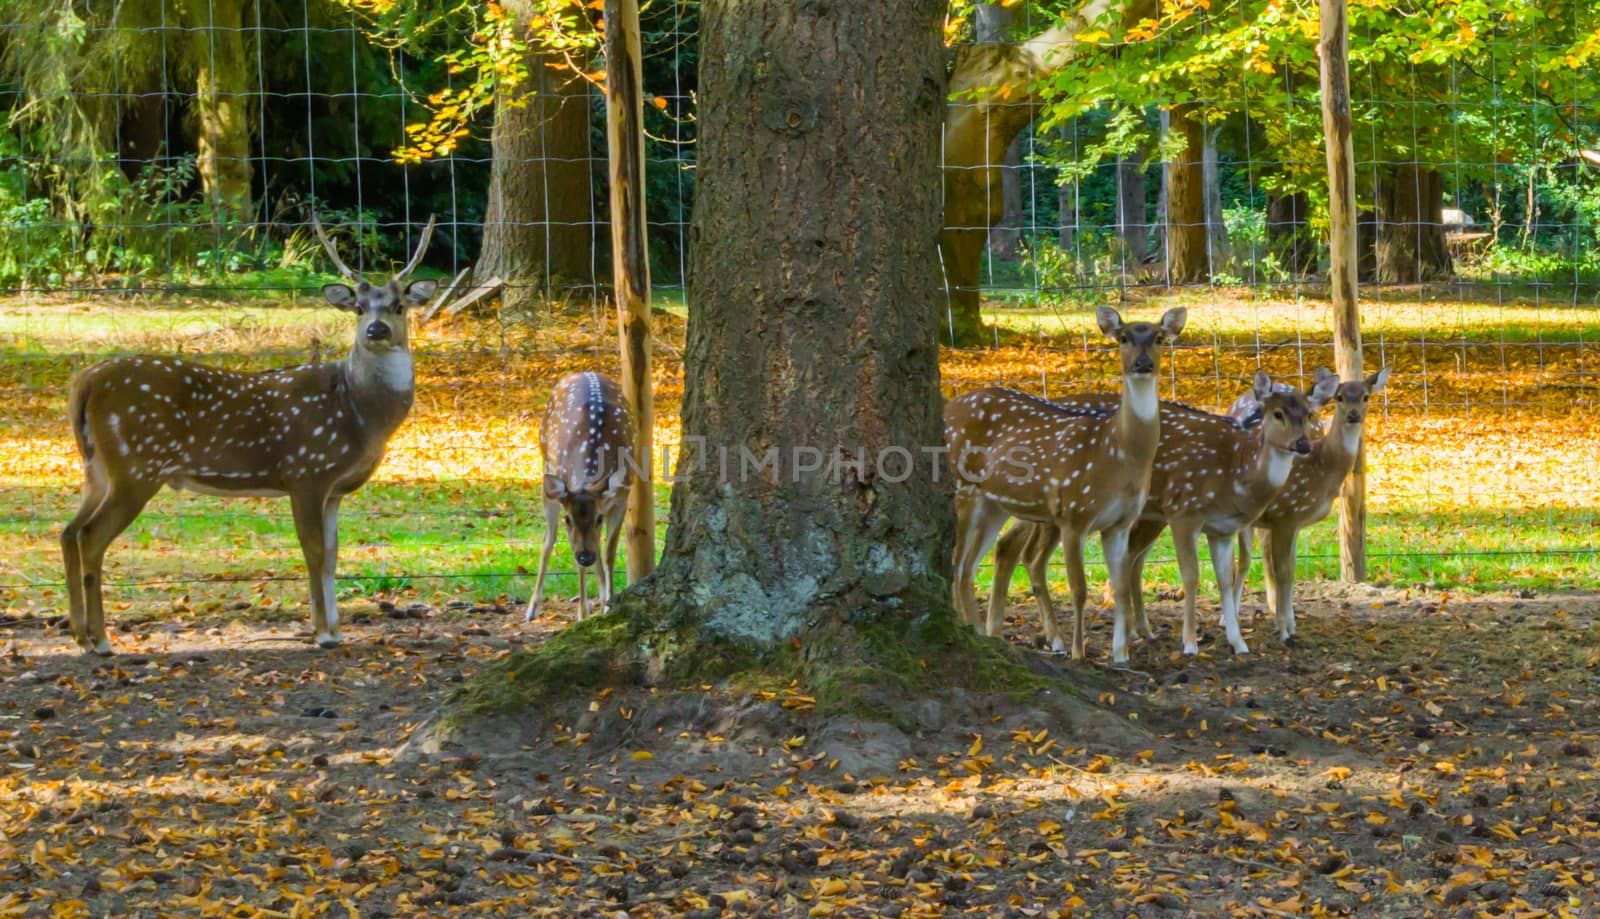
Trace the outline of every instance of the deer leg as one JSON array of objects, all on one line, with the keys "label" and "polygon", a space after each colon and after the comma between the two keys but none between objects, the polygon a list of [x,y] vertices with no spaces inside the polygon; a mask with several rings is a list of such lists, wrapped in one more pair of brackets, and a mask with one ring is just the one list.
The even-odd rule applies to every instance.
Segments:
[{"label": "deer leg", "polygon": [[963,607],[970,612],[972,624],[982,633],[992,637],[999,633],[999,623],[987,623],[980,613],[976,596],[975,577],[978,564],[994,543],[1009,516],[996,504],[980,499],[975,503],[969,542],[966,546],[967,563],[965,573],[960,581]]},{"label": "deer leg", "polygon": [[974,610],[968,608],[965,599],[967,591],[963,587],[972,583],[974,563],[969,558],[972,546],[975,542],[975,527],[977,523],[977,506],[979,499],[975,494],[969,492],[964,494],[958,493],[956,499],[956,521],[955,542],[952,559],[952,604],[964,623],[976,627],[977,623]]},{"label": "deer leg", "polygon": [[1127,560],[1124,567],[1124,575],[1128,588],[1128,607],[1130,614],[1137,622],[1142,633],[1146,639],[1155,639],[1155,633],[1148,617],[1142,587],[1142,575],[1149,552],[1165,525],[1145,522],[1137,522],[1130,528]]},{"label": "deer leg", "polygon": [[1188,655],[1198,655],[1198,624],[1196,608],[1196,596],[1198,584],[1198,531],[1194,528],[1174,522],[1171,527],[1176,558],[1179,564],[1184,591],[1183,636],[1183,652]]},{"label": "deer leg", "polygon": [[547,499],[544,503],[545,517],[545,533],[534,590],[525,613],[524,622],[532,621],[537,614],[541,603],[549,564],[557,539],[557,532],[560,525],[560,504]]},{"label": "deer leg", "polygon": [[[1240,530],[1237,539],[1237,559],[1235,569],[1236,604],[1241,607],[1251,560],[1253,537],[1253,528],[1247,526]],[[1268,564],[1265,546],[1263,552],[1263,567],[1266,568]]]},{"label": "deer leg", "polygon": [[1060,543],[1068,578],[1072,612],[1071,657],[1075,660],[1082,660],[1086,653],[1086,624],[1087,582],[1083,558],[1083,534],[1062,526],[1060,536]]},{"label": "deer leg", "polygon": [[1222,622],[1229,642],[1236,654],[1249,654],[1249,649],[1242,636],[1238,620],[1238,592],[1234,581],[1235,571],[1234,549],[1236,540],[1235,534],[1215,536],[1207,534],[1213,569],[1218,585],[1222,608]]},{"label": "deer leg", "polygon": [[615,565],[620,538],[624,525],[626,510],[626,499],[618,500],[617,505],[606,518],[607,542],[602,559],[603,567],[601,574],[601,592],[602,612],[609,607],[610,599],[614,589]]},{"label": "deer leg", "polygon": [[1287,642],[1294,636],[1296,628],[1292,600],[1296,548],[1293,531],[1263,530],[1262,537],[1264,578],[1267,596],[1279,631],[1280,639]]},{"label": "deer leg", "polygon": [[994,574],[989,601],[988,622],[991,630],[995,629],[1003,619],[1007,604],[1007,596],[1017,564],[1029,544],[1033,526],[1020,520],[999,538],[994,549]]},{"label": "deer leg", "polygon": [[96,512],[107,494],[101,479],[91,470],[85,479],[80,508],[60,534],[60,544],[64,560],[69,607],[69,620],[74,641],[84,650],[93,650],[88,640],[87,618],[81,556],[79,548],[79,535],[84,525]]},{"label": "deer leg", "polygon": [[1024,551],[1025,566],[1036,601],[1043,631],[1052,650],[1059,653],[1066,651],[1066,646],[1061,637],[1049,593],[1048,574],[1048,563],[1059,541],[1060,531],[1054,524],[1037,524],[1032,527],[1032,532]]},{"label": "deer leg", "polygon": [[104,655],[112,652],[106,635],[102,592],[104,555],[110,543],[127,528],[161,487],[161,483],[111,482],[103,500],[77,532],[77,546],[85,605],[85,640],[79,644],[86,650]]},{"label": "deer leg", "polygon": [[1112,660],[1116,665],[1128,662],[1127,639],[1127,611],[1130,604],[1127,577],[1128,554],[1130,527],[1119,527],[1101,532],[1102,549],[1113,591],[1113,623]]},{"label": "deer leg", "polygon": [[579,621],[588,618],[589,600],[586,581],[587,569],[581,565],[577,567],[579,595],[580,612]]},{"label": "deer leg", "polygon": [[340,638],[334,594],[333,570],[336,565],[337,543],[337,500],[320,494],[291,494],[291,506],[297,533],[308,571],[314,639],[319,647],[330,649],[339,645]]}]

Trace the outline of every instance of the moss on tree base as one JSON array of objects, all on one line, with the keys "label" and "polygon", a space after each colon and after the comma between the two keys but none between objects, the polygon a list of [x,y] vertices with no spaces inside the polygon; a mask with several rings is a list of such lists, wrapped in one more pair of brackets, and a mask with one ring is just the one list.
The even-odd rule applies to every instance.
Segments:
[{"label": "moss on tree base", "polygon": [[792,687],[815,698],[818,715],[849,715],[897,723],[903,721],[905,703],[955,688],[1021,700],[1046,688],[1072,696],[1086,695],[1079,678],[1064,675],[1034,654],[999,640],[979,636],[942,608],[919,615],[865,615],[828,618],[793,639],[769,646],[734,641],[642,607],[653,598],[632,595],[619,599],[616,611],[571,625],[534,650],[516,652],[489,665],[451,697],[444,717],[455,722],[549,710],[600,690],[682,686],[716,682],[751,691]]}]

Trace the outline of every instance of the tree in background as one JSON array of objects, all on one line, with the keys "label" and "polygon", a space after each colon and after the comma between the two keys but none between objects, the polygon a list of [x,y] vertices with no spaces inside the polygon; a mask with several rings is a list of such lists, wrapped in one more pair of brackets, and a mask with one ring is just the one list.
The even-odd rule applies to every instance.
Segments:
[{"label": "tree in background", "polygon": [[955,342],[968,343],[981,339],[980,291],[983,254],[989,227],[1003,219],[1003,154],[1038,112],[1040,82],[1110,36],[1106,29],[1141,21],[1156,10],[1156,0],[1089,0],[1037,35],[1018,41],[1002,40],[958,45],[949,87],[950,99],[944,117],[944,229],[939,240],[949,299],[950,328],[946,332]]},{"label": "tree in background", "polygon": [[[70,215],[91,209],[96,197],[110,192],[100,171],[102,165],[127,153],[130,172],[154,157],[166,130],[158,106],[167,81],[193,88],[191,118],[198,176],[214,223],[229,226],[251,222],[254,206],[251,164],[252,115],[250,101],[256,88],[254,55],[245,35],[254,24],[245,14],[257,8],[240,0],[139,0],[114,4],[36,3],[25,0],[0,0],[0,19],[12,25],[0,50],[0,59],[22,98],[9,115],[14,126],[39,128],[49,140],[38,148],[41,155],[58,157],[62,181],[53,191]],[[124,149],[117,141],[124,121],[132,128],[135,141]],[[151,99],[123,113],[122,99]]]}]

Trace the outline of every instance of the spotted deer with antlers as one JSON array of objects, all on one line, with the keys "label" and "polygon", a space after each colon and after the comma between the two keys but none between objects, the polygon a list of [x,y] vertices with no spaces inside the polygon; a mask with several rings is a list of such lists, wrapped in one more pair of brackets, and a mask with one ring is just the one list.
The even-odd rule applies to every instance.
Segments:
[{"label": "spotted deer with antlers", "polygon": [[141,355],[104,360],[75,376],[68,399],[70,424],[85,471],[81,507],[61,533],[74,641],[87,652],[111,654],[105,626],[101,578],[106,549],[163,486],[225,497],[288,496],[309,575],[313,630],[317,644],[328,649],[341,641],[334,582],[337,547],[337,515],[341,499],[366,482],[382,460],[387,442],[413,406],[414,382],[406,309],[430,300],[436,281],[406,281],[426,252],[435,224],[431,217],[409,262],[384,284],[371,285],[344,262],[314,217],[315,232],[336,269],[349,283],[324,286],[326,301],[355,315],[354,340],[349,355],[337,362],[253,372],[232,371],[163,356]]}]

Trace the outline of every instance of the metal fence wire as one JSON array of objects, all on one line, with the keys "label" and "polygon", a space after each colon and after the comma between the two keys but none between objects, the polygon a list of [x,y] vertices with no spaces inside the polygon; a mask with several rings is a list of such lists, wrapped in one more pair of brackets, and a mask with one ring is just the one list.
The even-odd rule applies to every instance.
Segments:
[{"label": "metal fence wire", "polygon": [[[322,304],[320,285],[334,279],[309,227],[315,213],[360,269],[381,276],[406,258],[430,214],[439,225],[422,270],[440,279],[441,300],[413,319],[418,401],[375,480],[344,505],[340,587],[347,594],[526,599],[542,533],[537,427],[549,386],[573,369],[616,370],[615,313],[609,302],[603,80],[595,5],[546,0],[438,9],[400,0],[87,0],[53,5],[0,1],[0,387],[0,604],[17,611],[64,606],[55,536],[76,505],[80,475],[64,411],[70,376],[104,356],[157,350],[233,368],[338,360],[353,333],[349,318]],[[1259,367],[1299,384],[1332,361],[1326,266],[1326,182],[1315,75],[1315,12],[1237,0],[1219,4],[1163,3],[1146,23],[1063,14],[1044,4],[955,4],[949,17],[953,88],[944,128],[946,227],[940,259],[946,287],[929,295],[948,323],[942,373],[948,394],[999,383],[1050,396],[1116,388],[1115,368],[1092,317],[1103,302],[1142,317],[1179,303],[1192,314],[1163,393],[1196,406],[1225,409]],[[1443,586],[1593,586],[1600,577],[1594,532],[1600,495],[1595,366],[1600,320],[1600,117],[1590,62],[1600,51],[1600,7],[1563,1],[1532,17],[1500,4],[1451,7],[1457,27],[1414,22],[1394,3],[1354,11],[1352,53],[1366,369],[1395,371],[1368,424],[1369,556],[1375,578]],[[107,578],[126,604],[166,608],[302,602],[302,566],[285,505],[165,493],[112,549]],[[695,160],[698,5],[674,0],[644,10],[648,215],[658,328],[658,442],[675,451]],[[1301,567],[1319,575],[1337,571],[1332,523],[1302,535]],[[1172,580],[1167,552],[1151,573]],[[558,574],[575,586],[564,548]]]}]

